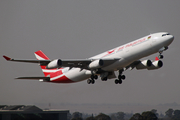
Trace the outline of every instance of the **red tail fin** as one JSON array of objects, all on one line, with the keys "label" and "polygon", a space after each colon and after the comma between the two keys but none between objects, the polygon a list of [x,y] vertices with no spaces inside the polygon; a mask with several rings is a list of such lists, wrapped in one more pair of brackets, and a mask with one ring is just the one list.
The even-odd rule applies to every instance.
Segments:
[{"label": "red tail fin", "polygon": [[[37,59],[40,60],[49,60],[49,58],[40,50],[38,51],[37,51],[34,53]],[[49,74],[59,71],[56,69],[50,69],[52,70],[46,69],[46,66],[44,66],[40,65],[43,72],[45,76],[48,76]]]},{"label": "red tail fin", "polygon": [[49,60],[49,58],[40,50],[38,51],[37,52],[36,50],[35,55],[38,60]]}]

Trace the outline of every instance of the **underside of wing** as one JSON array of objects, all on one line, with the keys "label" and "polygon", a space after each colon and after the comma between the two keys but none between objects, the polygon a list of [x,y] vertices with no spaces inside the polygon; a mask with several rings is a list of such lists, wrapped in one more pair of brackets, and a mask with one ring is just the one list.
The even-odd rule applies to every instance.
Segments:
[{"label": "underside of wing", "polygon": [[131,70],[135,68],[140,62],[139,60],[137,61],[135,61],[129,65],[125,67],[125,70],[130,69]]},{"label": "underside of wing", "polygon": [[113,63],[117,61],[117,60],[121,60],[119,58],[115,59],[117,58],[109,59],[105,59],[101,58],[103,59],[76,59],[78,60],[74,59],[75,60],[71,59],[72,60],[57,59],[50,62],[46,67],[47,69],[51,69],[63,67],[68,67],[72,68],[74,67],[83,69],[87,69],[90,70],[104,67]]}]

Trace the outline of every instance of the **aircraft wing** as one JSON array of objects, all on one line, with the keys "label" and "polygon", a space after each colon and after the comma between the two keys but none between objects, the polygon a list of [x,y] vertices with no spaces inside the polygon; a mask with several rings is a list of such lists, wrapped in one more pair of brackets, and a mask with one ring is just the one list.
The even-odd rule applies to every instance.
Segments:
[{"label": "aircraft wing", "polygon": [[[72,68],[74,67],[84,69],[89,69],[89,70],[94,69],[94,67],[90,68],[89,66],[91,65],[92,66],[94,66],[100,63],[97,62],[102,62],[103,60],[103,67],[104,67],[113,63],[121,59],[119,58],[109,58],[93,59],[64,59],[60,60],[62,59],[50,60],[27,60],[17,59],[13,59],[9,57],[5,56],[2,56],[8,61],[21,62],[34,63],[38,63],[43,66],[47,66],[48,69],[52,69],[62,67],[68,67]],[[60,63],[62,64],[58,66],[58,61],[62,62]],[[92,63],[94,64],[92,64],[91,63]],[[51,67],[48,67],[49,66]]]},{"label": "aircraft wing", "polygon": [[63,60],[62,58],[62,67],[71,67],[69,68],[75,67],[83,69],[87,69],[89,70],[92,68],[89,68],[89,65],[97,60],[102,60],[103,62],[103,67],[104,67],[117,61],[117,60],[121,60],[118,58],[111,58],[113,59],[109,58],[111,59],[107,58],[104,58],[100,59],[81,59],[77,60],[79,59],[75,60],[71,59],[73,60]]},{"label": "aircraft wing", "polygon": [[135,68],[137,64],[138,65],[141,61],[139,60],[137,61],[135,61],[129,65],[124,68],[124,70],[130,69],[131,70]]},{"label": "aircraft wing", "polygon": [[17,59],[13,59],[4,55],[3,57],[8,61],[21,62],[34,63],[39,63],[40,65],[44,65],[45,66],[51,62],[50,60],[25,60]]}]

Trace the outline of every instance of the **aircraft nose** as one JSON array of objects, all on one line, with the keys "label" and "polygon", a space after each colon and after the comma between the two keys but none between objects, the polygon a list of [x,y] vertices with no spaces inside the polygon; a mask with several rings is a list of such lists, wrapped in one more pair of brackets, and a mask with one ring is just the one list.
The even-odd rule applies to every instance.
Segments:
[{"label": "aircraft nose", "polygon": [[169,44],[171,44],[173,42],[174,38],[174,36],[173,35],[168,35],[167,37],[169,38],[165,41]]},{"label": "aircraft nose", "polygon": [[173,41],[174,40],[174,36],[172,34],[171,40]]},{"label": "aircraft nose", "polygon": [[169,41],[172,42],[174,40],[174,36],[172,35],[170,35]]}]

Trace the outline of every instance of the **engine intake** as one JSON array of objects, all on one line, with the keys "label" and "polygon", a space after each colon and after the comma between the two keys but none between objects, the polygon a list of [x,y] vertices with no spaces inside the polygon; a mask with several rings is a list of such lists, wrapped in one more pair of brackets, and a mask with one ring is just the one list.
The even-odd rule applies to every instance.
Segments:
[{"label": "engine intake", "polygon": [[155,61],[151,64],[153,65],[147,68],[149,70],[151,70],[158,69],[162,67],[163,66],[163,62],[160,60],[156,61]]},{"label": "engine intake", "polygon": [[151,60],[143,60],[145,61],[141,61],[136,67],[137,70],[144,69],[146,69],[152,65],[152,64]]}]

